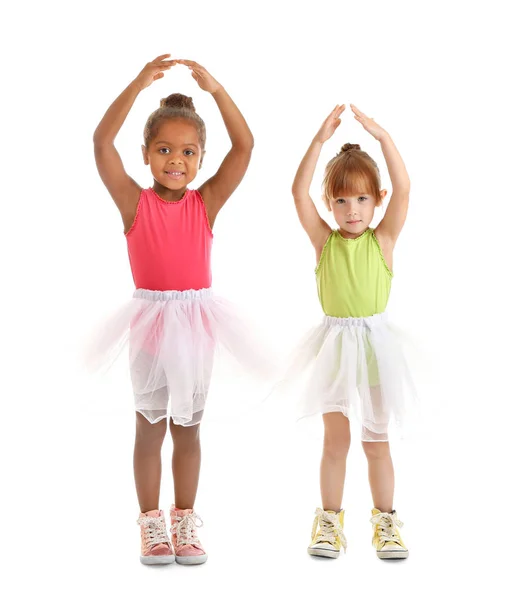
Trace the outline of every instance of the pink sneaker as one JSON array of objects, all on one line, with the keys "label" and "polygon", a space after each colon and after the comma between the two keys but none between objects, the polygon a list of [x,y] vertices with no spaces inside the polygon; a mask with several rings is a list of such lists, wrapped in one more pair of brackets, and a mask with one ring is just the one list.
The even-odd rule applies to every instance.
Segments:
[{"label": "pink sneaker", "polygon": [[145,513],[140,513],[137,523],[141,526],[141,554],[140,559],[141,563],[148,565],[161,564],[169,564],[175,561],[173,549],[167,535],[166,525],[164,515],[162,510],[152,510]]},{"label": "pink sneaker", "polygon": [[196,528],[202,526],[203,523],[199,516],[191,509],[177,509],[173,504],[170,510],[172,541],[175,550],[176,562],[180,564],[194,565],[206,562],[207,556],[196,534]]}]

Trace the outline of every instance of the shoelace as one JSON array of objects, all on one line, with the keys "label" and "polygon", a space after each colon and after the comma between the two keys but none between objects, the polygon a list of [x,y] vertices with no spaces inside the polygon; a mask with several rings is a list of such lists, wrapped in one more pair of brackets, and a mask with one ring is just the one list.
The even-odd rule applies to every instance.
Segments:
[{"label": "shoelace", "polygon": [[400,543],[399,535],[395,530],[396,526],[400,528],[403,526],[403,523],[393,515],[389,513],[378,513],[371,518],[370,521],[373,525],[380,527],[379,535],[380,541],[384,543],[389,542],[395,542]]},{"label": "shoelace", "polygon": [[312,533],[312,538],[313,540],[319,523],[320,525],[320,529],[315,543],[325,542],[334,543],[337,536],[345,552],[347,548],[347,541],[340,523],[338,514],[330,514],[318,507],[315,512],[315,516]]},{"label": "shoelace", "polygon": [[177,546],[187,544],[201,544],[196,533],[195,529],[203,525],[202,519],[195,513],[189,513],[183,517],[175,516],[176,522],[171,527],[171,532],[176,535]]},{"label": "shoelace", "polygon": [[144,527],[143,532],[147,543],[152,546],[162,543],[169,543],[169,541],[166,530],[166,526],[164,517],[144,516],[146,517],[140,517],[137,521],[138,524]]}]

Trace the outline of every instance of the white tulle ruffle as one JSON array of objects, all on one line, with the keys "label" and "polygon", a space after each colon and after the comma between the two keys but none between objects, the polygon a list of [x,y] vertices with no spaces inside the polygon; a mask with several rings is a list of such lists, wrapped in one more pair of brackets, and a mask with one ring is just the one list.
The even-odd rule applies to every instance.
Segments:
[{"label": "white tulle ruffle", "polygon": [[390,324],[386,312],[368,317],[354,318],[342,318],[325,316],[320,324],[312,328],[304,337],[293,353],[286,375],[278,387],[291,398],[297,396],[296,417],[301,419],[333,412],[340,412],[350,419],[361,423],[361,440],[366,441],[388,441],[388,431],[393,426],[397,427],[402,438],[405,426],[412,423],[419,408],[419,400],[403,348],[402,332]]},{"label": "white tulle ruffle", "polygon": [[[105,323],[99,336],[87,347],[87,366],[93,370],[108,370],[127,345],[136,410],[143,414],[152,424],[170,415],[175,424],[188,426],[200,423],[211,383],[214,364],[219,356],[222,365],[225,358],[227,373],[240,372],[264,381],[273,375],[273,366],[262,345],[254,335],[250,326],[232,303],[216,295],[209,289],[170,291],[135,290],[133,297]],[[240,404],[240,397],[234,401]]]}]

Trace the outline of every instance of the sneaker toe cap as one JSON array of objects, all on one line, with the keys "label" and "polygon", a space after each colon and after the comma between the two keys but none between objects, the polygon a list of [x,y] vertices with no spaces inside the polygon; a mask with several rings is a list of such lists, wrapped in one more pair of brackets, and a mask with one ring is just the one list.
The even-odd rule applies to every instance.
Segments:
[{"label": "sneaker toe cap", "polygon": [[204,549],[198,545],[194,545],[186,544],[177,548],[176,552],[177,556],[200,556],[205,554]]},{"label": "sneaker toe cap", "polygon": [[313,549],[332,550],[336,551],[336,547],[331,544],[332,543],[326,542],[319,542],[321,543],[312,544],[310,547]]},{"label": "sneaker toe cap", "polygon": [[389,542],[385,543],[382,549],[383,551],[394,552],[401,552],[399,553],[408,552],[406,551],[408,550],[398,543],[394,542]]},{"label": "sneaker toe cap", "polygon": [[161,543],[156,545],[151,548],[148,555],[153,556],[168,556],[173,554],[173,552],[171,548],[168,544],[164,543]]}]

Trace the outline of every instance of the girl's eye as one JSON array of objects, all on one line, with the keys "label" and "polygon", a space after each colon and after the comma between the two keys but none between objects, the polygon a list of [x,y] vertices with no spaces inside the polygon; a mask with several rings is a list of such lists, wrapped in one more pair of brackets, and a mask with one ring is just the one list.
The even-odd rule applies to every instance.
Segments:
[{"label": "girl's eye", "polygon": [[192,155],[195,153],[191,150],[185,150],[185,154],[188,153],[190,153],[186,155]]},{"label": "girl's eye", "polygon": [[167,148],[161,148],[160,151],[162,153],[166,153],[162,151],[167,150],[169,152],[171,151]]},{"label": "girl's eye", "polygon": [[359,200],[365,200],[363,201],[367,200],[367,197],[361,196],[363,197],[359,197]]},{"label": "girl's eye", "polygon": [[346,202],[345,201],[344,199],[340,198],[341,199],[338,199],[335,201],[339,204]]}]

